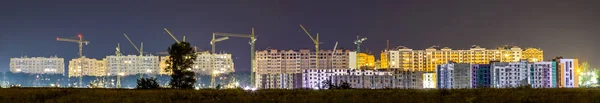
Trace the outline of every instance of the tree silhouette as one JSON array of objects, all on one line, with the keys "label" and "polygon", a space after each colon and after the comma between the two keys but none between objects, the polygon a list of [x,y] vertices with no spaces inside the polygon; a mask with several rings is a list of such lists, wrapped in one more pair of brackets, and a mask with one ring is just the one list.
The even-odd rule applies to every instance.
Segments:
[{"label": "tree silhouette", "polygon": [[195,52],[191,46],[188,42],[180,42],[172,45],[168,48],[169,56],[170,54],[168,61],[167,59],[167,64],[171,65],[167,66],[166,70],[171,72],[171,79],[172,77],[170,84],[172,88],[177,89],[193,89],[194,85],[196,82],[195,73],[191,71],[191,68],[194,63],[195,58],[196,60]]},{"label": "tree silhouette", "polygon": [[140,89],[155,89],[159,88],[159,85],[156,78],[152,77],[150,78],[141,78],[137,80],[137,87],[135,88]]}]

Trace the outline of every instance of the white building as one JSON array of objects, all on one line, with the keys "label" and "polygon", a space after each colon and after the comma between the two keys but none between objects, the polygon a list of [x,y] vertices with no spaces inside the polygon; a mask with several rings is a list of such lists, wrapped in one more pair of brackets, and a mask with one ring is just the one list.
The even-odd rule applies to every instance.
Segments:
[{"label": "white building", "polygon": [[529,66],[526,61],[522,61],[520,62],[496,62],[492,63],[491,68],[491,75],[492,87],[497,88],[513,88],[521,86],[527,85],[529,81]]},{"label": "white building", "polygon": [[349,83],[351,88],[375,89],[395,88],[394,87],[394,80],[393,72],[385,71],[363,70],[350,70],[348,75],[338,75],[332,76],[332,84],[336,85],[340,85],[343,83]]},{"label": "white building", "polygon": [[111,76],[116,74],[125,76],[126,75],[147,74],[157,74],[160,72],[159,65],[159,57],[157,56],[140,56],[134,55],[120,56],[116,56],[112,55],[106,57],[107,71],[107,75]]},{"label": "white building", "polygon": [[[214,73],[219,74],[228,74],[234,72],[235,72],[233,59],[231,58],[231,54],[225,53],[218,54],[212,55],[208,52],[200,52],[196,54],[196,60],[194,60],[194,64],[190,70],[200,75],[210,75]],[[161,74],[170,74],[170,72],[166,71],[166,67],[170,65],[165,62],[169,59],[169,56],[161,56],[160,61],[160,65],[161,71],[158,72]],[[215,69],[215,72],[213,72],[213,69]]]},{"label": "white building", "polygon": [[[271,83],[269,82],[264,82],[261,80],[270,80],[267,78],[275,77],[281,74],[301,74],[303,70],[330,69],[339,69],[337,70],[348,69],[352,65],[357,65],[355,64],[350,64],[349,55],[350,50],[335,50],[335,54],[333,50],[321,50],[318,55],[313,51],[307,49],[297,50],[283,50],[267,49],[269,50],[256,51],[256,57],[255,68],[256,72],[255,83],[256,87],[261,87],[268,84],[259,84],[262,83]],[[269,77],[260,77],[264,75]],[[301,81],[292,81],[295,82],[303,82]]]},{"label": "white building", "polygon": [[436,73],[424,73],[423,76],[423,88],[429,89],[434,88],[438,87],[436,86],[436,82],[437,78],[436,77]]},{"label": "white building", "polygon": [[558,65],[558,72],[559,78],[557,82],[560,84],[558,86],[561,88],[577,88],[579,83],[579,77],[578,73],[581,72],[578,68],[579,64],[578,63],[578,59],[560,59],[557,61]]},{"label": "white building", "polygon": [[472,81],[471,77],[472,75],[472,71],[471,64],[467,63],[458,63],[450,62],[447,64],[442,64],[438,65],[436,70],[437,76],[437,88],[451,89],[470,88],[472,87]]},{"label": "white building", "polygon": [[85,76],[104,76],[107,74],[106,69],[106,61],[104,60],[99,60],[91,58],[86,58],[85,56],[82,58],[75,58],[69,61],[68,72],[68,77],[77,77],[82,75]]},{"label": "white building", "polygon": [[349,70],[347,69],[310,69],[308,70],[303,70],[302,75],[302,88],[306,88],[319,89],[327,86],[326,82],[330,80],[331,80],[331,76],[347,75],[349,74]]},{"label": "white building", "polygon": [[47,58],[45,57],[22,57],[18,58],[10,58],[10,62],[9,67],[10,65],[10,71],[14,73],[22,73],[41,74],[64,74],[65,65],[64,64],[64,58],[52,57]]},{"label": "white building", "polygon": [[256,82],[257,88],[266,89],[288,89],[301,88],[302,86],[302,78],[300,73],[287,73],[285,74],[261,74],[257,76],[258,81],[261,81],[257,83]]},{"label": "white building", "polygon": [[409,71],[397,70],[399,71],[394,71],[393,88],[410,89],[420,89],[424,88],[424,72],[422,71]]},{"label": "white building", "polygon": [[[214,73],[219,74],[228,74],[236,71],[234,69],[234,64],[230,54],[225,53],[212,55],[207,52],[197,53],[197,57],[194,63],[192,70],[193,71],[200,74],[201,75],[210,75]],[[212,70],[215,69],[215,71]]]},{"label": "white building", "polygon": [[529,65],[531,65],[529,83],[531,84],[532,88],[555,88],[556,86],[556,63],[552,61],[550,62],[535,62],[531,64]]}]

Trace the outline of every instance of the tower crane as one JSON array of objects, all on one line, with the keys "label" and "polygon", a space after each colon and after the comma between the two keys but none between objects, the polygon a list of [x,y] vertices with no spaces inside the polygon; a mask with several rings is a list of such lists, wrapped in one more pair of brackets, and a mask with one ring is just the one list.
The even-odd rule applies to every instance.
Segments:
[{"label": "tower crane", "polygon": [[337,40],[336,42],[333,49],[331,60],[331,69],[335,69],[333,67],[333,62],[336,51],[338,43]]},{"label": "tower crane", "polygon": [[[83,56],[82,51],[84,43],[86,45],[90,42],[88,41],[83,39],[82,34],[80,33],[78,33],[77,39],[67,38],[58,38],[57,36],[56,40],[58,41],[69,42],[78,43],[79,45],[79,50],[78,55],[79,53],[79,58],[82,58]],[[82,79],[83,75],[83,71],[82,68],[79,68],[80,72],[79,79],[79,84],[82,88],[83,86]],[[80,61],[80,62],[83,67],[83,61]]]},{"label": "tower crane", "polygon": [[[226,40],[225,38],[220,38],[216,39],[214,38],[215,36],[232,37],[244,38],[248,38],[250,39],[249,43],[251,47],[250,49],[251,59],[251,67],[252,71],[251,76],[251,85],[254,86],[255,86],[255,71],[256,73],[255,66],[255,42],[257,39],[254,32],[254,28],[251,28],[251,34],[243,34],[227,33],[217,32],[213,32],[213,40],[211,40],[211,42],[212,44],[214,40],[215,44],[216,42]],[[214,44],[213,46],[213,53],[214,51]]]},{"label": "tower crane", "polygon": [[360,66],[361,66],[359,61],[360,59],[360,44],[361,44],[366,40],[368,39],[366,37],[362,38],[359,38],[359,36],[357,36],[357,40],[353,41],[355,42],[353,43],[357,45],[357,54],[356,52],[357,56],[357,69],[360,70]]},{"label": "tower crane", "polygon": [[[121,86],[121,82],[120,79],[121,81],[120,77],[121,75],[120,71],[121,73],[120,65],[116,65],[117,67],[116,66],[117,70],[116,74],[117,78],[117,82],[115,87],[118,88],[122,87]],[[115,55],[118,57],[116,58],[120,58],[121,54],[120,49],[120,44],[119,42],[116,48]],[[122,59],[118,59],[120,63],[122,63]]]},{"label": "tower crane", "polygon": [[[138,65],[136,66],[140,66],[139,64],[140,64],[142,60],[141,59],[142,55],[143,57],[143,43],[142,41],[139,50],[138,47],[132,42],[128,36],[129,35],[126,35],[125,33],[123,34],[126,38],[131,44],[139,53],[138,59]],[[140,74],[140,78],[143,78],[143,74]]]},{"label": "tower crane", "polygon": [[316,39],[314,39],[311,35],[303,26],[304,25],[300,25],[300,26],[302,29],[309,37],[313,42],[315,44],[316,58],[316,67],[319,68],[319,45],[321,44],[319,40],[319,33],[316,33]]},{"label": "tower crane", "polygon": [[229,39],[229,37],[214,38],[216,37],[215,33],[214,32],[211,40],[210,43],[211,47],[212,45],[211,54],[212,55],[211,62],[211,69],[212,73],[210,73],[211,75],[211,82],[210,86],[214,88],[216,88],[215,85],[215,80],[217,73],[218,72],[215,72],[214,60],[215,58],[215,46],[217,42],[223,41]]}]

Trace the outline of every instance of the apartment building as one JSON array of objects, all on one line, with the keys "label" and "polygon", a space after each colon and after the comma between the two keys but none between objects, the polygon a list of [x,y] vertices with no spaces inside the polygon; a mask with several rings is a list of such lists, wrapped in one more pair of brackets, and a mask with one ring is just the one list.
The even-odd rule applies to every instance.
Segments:
[{"label": "apartment building", "polygon": [[[232,55],[227,53],[214,54],[214,55],[208,52],[198,52],[196,55],[196,59],[194,60],[194,64],[190,70],[200,75],[204,75],[219,74],[219,75],[223,74],[227,74],[235,72],[234,61],[233,63]],[[169,56],[161,56],[160,61],[159,67],[160,69],[159,74],[171,74],[170,72],[165,69],[170,65],[165,62],[169,59]]]},{"label": "apartment building", "polygon": [[578,59],[558,59],[556,62],[558,63],[557,70],[557,78],[558,87],[561,88],[578,88],[579,78],[578,78],[580,70],[579,69]]},{"label": "apartment building", "polygon": [[528,65],[527,61],[523,61],[519,62],[495,62],[491,64],[491,70],[492,68],[491,75],[492,87],[497,88],[513,88],[526,85],[529,84],[529,78],[528,78],[530,73],[529,71],[530,65]]},{"label": "apartment building", "polygon": [[10,58],[10,62],[9,67],[11,72],[16,73],[21,73],[40,74],[64,74],[65,65],[64,64],[64,58],[59,58],[55,56],[51,57],[28,57],[24,57],[14,58]]},{"label": "apartment building", "polygon": [[69,68],[68,75],[68,77],[91,76],[103,76],[107,75],[106,60],[100,60],[92,58],[88,58],[84,56],[81,58],[75,58],[70,60],[68,68]]},{"label": "apartment building", "polygon": [[308,70],[302,70],[302,88],[322,89],[328,89],[327,86],[328,86],[327,82],[331,82],[332,78],[331,79],[332,76],[349,75],[350,70],[346,69],[310,69]]},{"label": "apartment building", "polygon": [[428,89],[437,88],[436,82],[437,80],[436,73],[424,73],[423,76],[423,87],[424,89]]},{"label": "apartment building", "polygon": [[[297,50],[285,50],[267,49],[269,50],[256,51],[256,63],[255,67],[256,76],[255,82],[258,88],[263,82],[264,78],[270,78],[275,77],[271,75],[290,74],[301,74],[303,70],[330,69],[339,70],[345,69],[349,69],[353,65],[349,54],[352,51],[348,50],[321,50],[318,55],[313,51],[307,49]],[[264,75],[271,77],[260,77]],[[356,60],[353,61],[356,62]]]},{"label": "apartment building", "polygon": [[107,67],[106,74],[109,76],[119,75],[124,76],[128,75],[145,74],[157,74],[159,73],[161,69],[159,67],[159,58],[158,56],[146,55],[142,56],[134,55],[118,56],[112,55],[106,57],[106,69]]},{"label": "apartment building", "polygon": [[[434,81],[432,75],[428,75],[428,74],[421,71],[408,71],[396,70],[398,71],[394,71],[393,77],[394,75],[393,82],[393,88],[408,89],[420,89],[433,86],[435,85],[431,84]],[[427,82],[430,81],[432,82]]]},{"label": "apartment building", "polygon": [[472,69],[471,64],[467,63],[460,63],[450,62],[447,64],[442,64],[438,65],[436,70],[437,76],[437,88],[448,89],[472,88],[472,77],[471,79],[472,73]]},{"label": "apartment building", "polygon": [[532,62],[542,61],[543,57],[543,51],[535,48],[529,48],[523,51],[520,47],[514,46],[513,47],[503,46],[493,49],[488,49],[475,45],[466,50],[454,50],[448,47],[441,48],[434,46],[428,48],[424,50],[415,50],[402,46],[392,50],[387,50],[383,52],[388,60],[380,60],[383,62],[380,64],[389,64],[389,68],[395,69],[408,70],[427,71],[431,72],[435,71],[437,65],[446,63],[448,61],[453,61],[459,63],[486,64],[490,61],[511,62],[517,62],[521,60],[529,60]]},{"label": "apartment building", "polygon": [[302,74],[298,73],[281,73],[277,74],[261,74],[257,76],[257,80],[256,87],[262,89],[287,89],[302,88]]},{"label": "apartment building", "polygon": [[363,70],[350,70],[349,74],[347,75],[338,75],[332,76],[332,83],[335,85],[339,85],[343,83],[349,83],[351,88],[375,89],[395,88],[394,87],[394,79],[393,72],[387,71],[364,70]]},{"label": "apartment building", "polygon": [[530,76],[529,80],[531,80],[529,82],[533,89],[534,88],[554,88],[557,86],[557,82],[556,77],[557,73],[556,62],[552,61],[548,62],[535,62],[530,64],[530,72],[529,76]]},{"label": "apartment building", "polygon": [[472,69],[472,87],[475,88],[487,88],[491,87],[491,73],[490,64],[473,64],[471,65]]}]

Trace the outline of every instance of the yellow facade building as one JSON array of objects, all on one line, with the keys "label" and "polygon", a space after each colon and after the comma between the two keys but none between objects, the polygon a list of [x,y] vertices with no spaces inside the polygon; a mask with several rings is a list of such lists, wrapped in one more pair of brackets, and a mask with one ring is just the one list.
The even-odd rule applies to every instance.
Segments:
[{"label": "yellow facade building", "polygon": [[357,65],[362,69],[374,69],[375,65],[375,59],[374,55],[372,55],[365,53],[359,53],[359,55],[357,56],[359,56]]},{"label": "yellow facade building", "polygon": [[[466,50],[454,50],[448,47],[441,48],[434,46],[428,48],[424,50],[415,50],[405,47],[400,47],[396,49],[391,50],[387,50],[382,53],[382,57],[381,64],[388,64],[388,68],[403,70],[426,71],[434,71],[437,65],[446,63],[449,61],[453,61],[459,63],[487,64],[491,61],[510,62],[517,62],[521,60],[529,60],[533,62],[542,61],[543,59],[543,51],[538,49],[530,48],[526,49],[525,51],[520,48],[516,46],[510,47],[506,46],[502,46],[495,49],[490,49],[482,48],[474,44],[470,49]],[[384,56],[386,59],[382,60]]]}]

